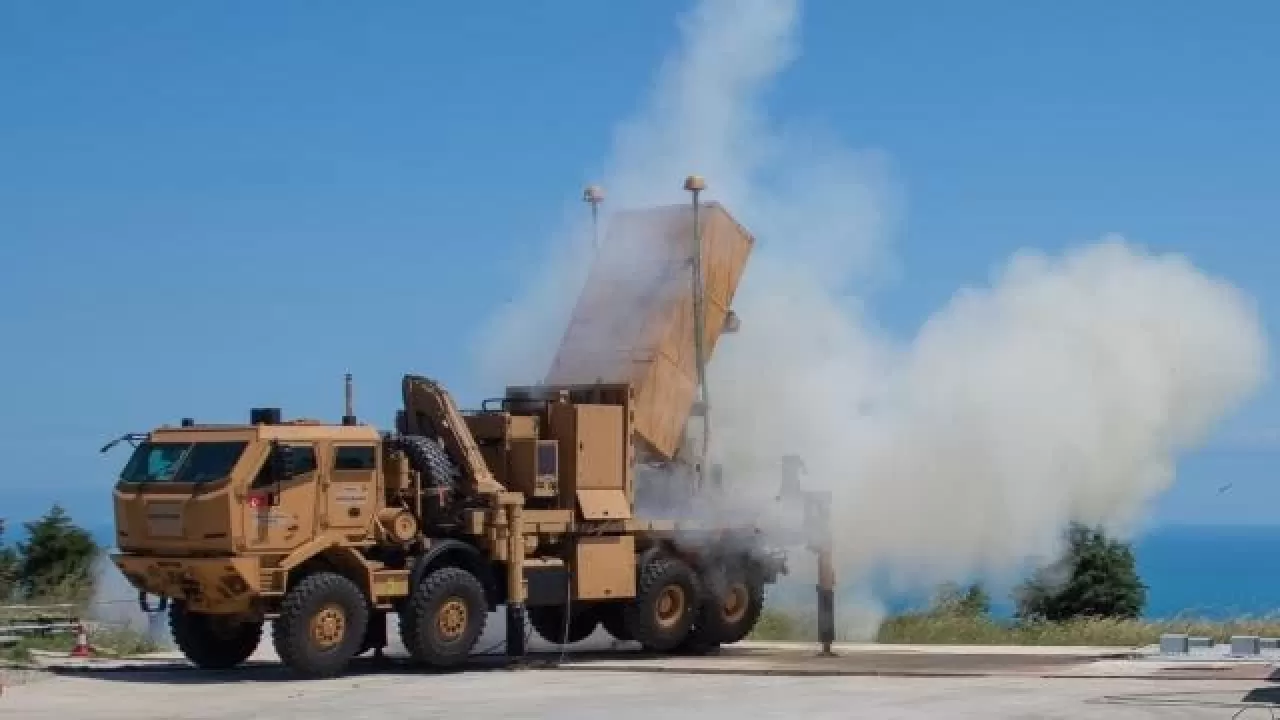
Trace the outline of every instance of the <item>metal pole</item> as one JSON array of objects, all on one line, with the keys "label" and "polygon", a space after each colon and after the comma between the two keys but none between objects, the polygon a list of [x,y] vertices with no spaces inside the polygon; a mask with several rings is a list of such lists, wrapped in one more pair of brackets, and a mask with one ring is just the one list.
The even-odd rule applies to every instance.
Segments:
[{"label": "metal pole", "polygon": [[603,189],[596,185],[590,185],[584,189],[583,200],[590,204],[591,208],[593,228],[593,249],[599,250],[598,206],[604,199]]},{"label": "metal pole", "polygon": [[702,267],[703,253],[700,220],[700,194],[706,187],[705,179],[696,175],[690,175],[685,180],[684,189],[692,194],[693,243],[692,267],[695,359],[699,391],[699,403],[701,408],[703,436],[700,448],[697,476],[697,486],[700,491],[705,484],[710,443],[711,437],[709,399],[706,377],[704,290],[705,284]]}]

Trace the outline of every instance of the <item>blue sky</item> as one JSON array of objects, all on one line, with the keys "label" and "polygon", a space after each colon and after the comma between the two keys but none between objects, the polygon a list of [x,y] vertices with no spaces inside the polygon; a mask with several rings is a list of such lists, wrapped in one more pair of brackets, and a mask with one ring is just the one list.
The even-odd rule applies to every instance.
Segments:
[{"label": "blue sky", "polygon": [[[110,486],[124,453],[103,457],[96,450],[109,437],[189,415],[219,421],[243,419],[252,405],[281,405],[289,415],[340,415],[342,372],[356,373],[359,414],[382,424],[393,414],[402,372],[438,375],[470,404],[499,389],[478,386],[465,347],[473,331],[528,271],[530,259],[602,167],[617,123],[636,109],[675,33],[674,21],[687,2],[259,3],[13,2],[0,5],[0,327],[7,410],[0,414],[0,446],[9,462],[0,481],[0,516],[28,518],[59,499],[85,522],[109,522]],[[826,0],[805,7],[802,54],[768,99],[776,111],[819,119],[850,144],[887,152],[906,194],[906,220],[893,248],[905,279],[874,298],[878,317],[906,336],[960,286],[985,282],[992,267],[1024,245],[1053,250],[1114,231],[1159,250],[1176,250],[1255,295],[1273,335],[1280,294],[1269,281],[1280,265],[1277,215],[1280,107],[1274,87],[1280,60],[1273,47],[1280,5],[1241,1],[1219,11],[1191,3],[915,3],[911,7]],[[1161,500],[1162,522],[1266,522],[1280,492],[1271,481],[1280,441],[1280,394],[1270,387],[1224,429],[1212,448],[1186,459],[1178,486]]]}]

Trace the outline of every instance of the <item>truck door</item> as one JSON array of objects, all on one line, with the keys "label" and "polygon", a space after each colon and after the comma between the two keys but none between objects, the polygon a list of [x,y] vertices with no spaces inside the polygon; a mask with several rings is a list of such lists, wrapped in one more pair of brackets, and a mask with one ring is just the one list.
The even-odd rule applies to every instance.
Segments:
[{"label": "truck door", "polygon": [[312,539],[314,534],[317,509],[317,489],[319,478],[315,447],[311,443],[285,443],[294,449],[295,466],[293,473],[278,484],[271,477],[269,461],[265,461],[251,485],[244,507],[247,546],[251,549],[290,550]]},{"label": "truck door", "polygon": [[379,454],[374,443],[344,442],[334,442],[331,448],[331,462],[322,522],[327,527],[339,530],[347,530],[350,535],[363,535],[374,509],[378,490]]}]

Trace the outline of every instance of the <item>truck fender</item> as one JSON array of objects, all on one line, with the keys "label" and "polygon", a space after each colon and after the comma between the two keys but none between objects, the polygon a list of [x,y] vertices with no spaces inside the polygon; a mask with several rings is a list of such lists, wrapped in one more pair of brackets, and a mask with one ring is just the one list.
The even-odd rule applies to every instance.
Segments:
[{"label": "truck fender", "polygon": [[670,552],[670,548],[667,547],[665,543],[654,543],[642,552],[637,559],[637,572],[642,573],[644,568],[659,555]]},{"label": "truck fender", "polygon": [[410,588],[416,588],[432,568],[445,564],[461,567],[474,574],[483,586],[492,609],[497,606],[498,588],[490,564],[476,547],[456,539],[433,540],[430,548],[414,561],[410,574]]},{"label": "truck fender", "polygon": [[361,555],[352,548],[339,545],[330,539],[319,538],[296,549],[280,562],[279,567],[291,577],[289,583],[291,587],[297,573],[304,572],[310,567],[323,567],[340,573],[358,585],[363,592],[372,593],[371,570]]}]

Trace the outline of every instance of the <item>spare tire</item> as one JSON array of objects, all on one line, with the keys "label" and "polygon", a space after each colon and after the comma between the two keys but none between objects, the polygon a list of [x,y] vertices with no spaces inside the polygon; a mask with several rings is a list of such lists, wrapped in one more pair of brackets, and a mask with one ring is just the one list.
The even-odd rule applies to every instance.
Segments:
[{"label": "spare tire", "polygon": [[439,502],[441,508],[449,506],[458,494],[461,472],[450,458],[442,443],[438,440],[419,435],[402,435],[397,438],[398,447],[407,456],[411,468],[420,474],[425,488],[433,491]]}]

